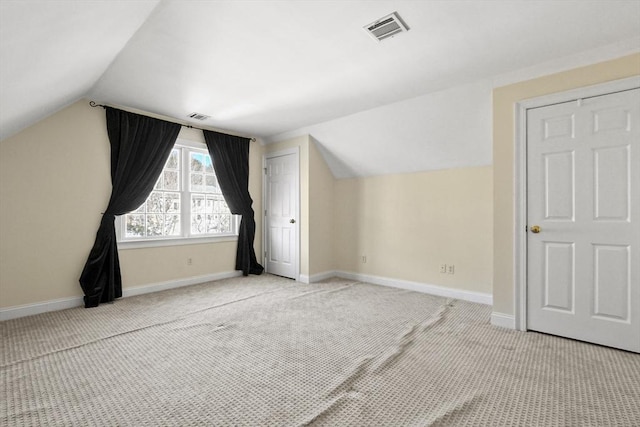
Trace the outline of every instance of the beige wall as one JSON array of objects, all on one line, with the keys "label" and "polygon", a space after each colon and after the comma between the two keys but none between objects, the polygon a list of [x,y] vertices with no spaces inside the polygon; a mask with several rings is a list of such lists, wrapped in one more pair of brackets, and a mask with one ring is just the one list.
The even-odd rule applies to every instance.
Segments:
[{"label": "beige wall", "polygon": [[103,109],[89,107],[86,102],[79,102],[0,143],[0,306],[4,307],[82,295],[78,279],[94,240],[101,216],[107,204],[111,188],[109,162],[109,148]]},{"label": "beige wall", "polygon": [[333,253],[334,219],[333,211],[335,207],[334,198],[334,177],[317,146],[317,142],[311,136],[309,144],[309,238],[309,249],[310,253],[309,274],[311,276],[335,270]]},{"label": "beige wall", "polygon": [[494,245],[494,257],[493,300],[495,313],[514,314],[514,223],[514,107],[516,102],[527,99],[633,76],[640,75],[640,53],[617,59],[498,88],[493,91],[493,146],[494,176],[493,180],[494,192],[494,217],[493,221]]},{"label": "beige wall", "polygon": [[[109,164],[109,148],[103,108],[89,108],[87,100],[82,100],[10,138],[0,142],[0,307],[8,307],[82,295],[78,279],[94,240],[101,213],[106,207],[111,190]],[[233,271],[236,242],[223,242],[181,246],[120,250],[120,256],[124,288],[210,274]],[[262,146],[252,142],[250,162],[250,188],[256,211],[261,212],[261,168]],[[203,140],[200,132],[184,128],[180,138]],[[258,237],[255,247],[260,254],[261,242]],[[259,220],[257,236],[261,235],[261,224]],[[186,262],[187,258],[194,259],[190,267]]]},{"label": "beige wall", "polygon": [[[417,173],[338,180],[335,185],[334,238],[335,263],[338,270],[410,281],[490,294],[492,287],[492,171],[491,167],[476,167]],[[455,264],[455,271],[453,275],[439,273],[439,264]],[[362,256],[366,256],[366,263],[362,263]]]}]

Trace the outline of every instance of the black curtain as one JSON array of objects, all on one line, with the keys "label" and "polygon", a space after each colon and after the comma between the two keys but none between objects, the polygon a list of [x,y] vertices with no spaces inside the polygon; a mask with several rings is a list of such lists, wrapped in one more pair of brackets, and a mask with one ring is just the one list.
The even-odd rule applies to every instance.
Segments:
[{"label": "black curtain", "polygon": [[181,125],[112,108],[106,107],[107,130],[111,148],[111,169],[112,191],[108,206],[104,213],[97,233],[95,242],[80,277],[80,283],[84,293],[85,307],[95,307],[100,303],[109,302],[122,296],[122,286],[114,222],[115,216],[124,214],[138,208],[148,197],[162,171],[179,133]]},{"label": "black curtain", "polygon": [[249,164],[249,139],[210,131],[204,130],[204,136],[213,164],[217,179],[226,202],[233,214],[242,215],[239,232],[236,259],[236,270],[242,270],[244,276],[251,274],[259,275],[265,270],[257,261],[253,245],[255,236],[256,225],[252,205],[253,201],[248,190]]}]

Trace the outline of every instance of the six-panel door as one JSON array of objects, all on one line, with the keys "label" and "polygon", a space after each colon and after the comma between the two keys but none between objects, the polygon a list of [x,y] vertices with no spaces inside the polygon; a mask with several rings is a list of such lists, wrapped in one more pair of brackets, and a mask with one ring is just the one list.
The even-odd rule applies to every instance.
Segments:
[{"label": "six-panel door", "polygon": [[[527,329],[578,339],[640,353],[640,89],[527,110],[527,205],[528,219],[527,254]],[[541,229],[536,233],[530,231],[535,224]]]},{"label": "six-panel door", "polygon": [[296,153],[266,159],[265,187],[266,191],[265,219],[266,235],[266,270],[270,273],[296,279],[297,258],[298,202],[297,184],[298,174],[298,162]]}]

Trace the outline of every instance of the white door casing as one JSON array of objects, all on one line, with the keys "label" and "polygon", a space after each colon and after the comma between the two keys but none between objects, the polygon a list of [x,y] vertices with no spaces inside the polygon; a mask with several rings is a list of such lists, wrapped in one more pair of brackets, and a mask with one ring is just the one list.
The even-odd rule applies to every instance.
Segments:
[{"label": "white door casing", "polygon": [[299,269],[299,155],[296,149],[266,154],[264,160],[264,228],[265,268],[267,272],[298,280]]},{"label": "white door casing", "polygon": [[[526,328],[628,350],[640,353],[640,88],[528,109],[526,115],[527,224],[526,247]],[[538,233],[532,231],[533,225],[541,227]]]},{"label": "white door casing", "polygon": [[513,166],[514,172],[514,193],[513,274],[513,281],[514,311],[512,321],[507,314],[493,312],[496,317],[496,324],[523,331],[527,330],[527,233],[526,229],[527,223],[527,158],[526,154],[527,130],[527,113],[529,109],[581,99],[638,88],[640,87],[640,76],[636,76],[618,80],[523,100],[518,102],[514,106],[515,135]]}]

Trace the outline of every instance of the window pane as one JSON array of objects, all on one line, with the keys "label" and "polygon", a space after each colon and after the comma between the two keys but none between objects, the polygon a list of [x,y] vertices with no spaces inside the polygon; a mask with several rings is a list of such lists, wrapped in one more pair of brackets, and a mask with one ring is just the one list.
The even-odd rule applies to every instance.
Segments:
[{"label": "window pane", "polygon": [[176,171],[165,171],[163,172],[164,182],[164,189],[167,190],[179,191],[178,172]]},{"label": "window pane", "polygon": [[191,217],[191,234],[197,235],[198,234],[203,234],[205,231],[205,227],[204,214],[192,214]]},{"label": "window pane", "polygon": [[201,174],[191,174],[191,191],[194,192],[200,192],[204,191],[203,179],[203,175]]},{"label": "window pane", "polygon": [[209,173],[213,173],[214,171],[211,158],[209,155],[206,155],[204,159],[205,168],[205,172]]},{"label": "window pane", "polygon": [[145,236],[145,216],[141,214],[125,214],[126,232],[126,237],[141,237]]},{"label": "window pane", "polygon": [[156,190],[162,190],[162,185],[163,181],[162,178],[162,173],[156,182],[153,189]]},{"label": "window pane", "polygon": [[148,214],[147,217],[146,232],[147,236],[161,236],[163,231],[164,226],[163,221],[163,214]]},{"label": "window pane", "polygon": [[206,219],[207,217],[206,226],[206,232],[209,233],[215,233],[217,230],[217,223],[218,223],[217,219],[217,215],[212,214],[208,213]]},{"label": "window pane", "polygon": [[180,236],[180,215],[165,215],[165,227],[164,234],[168,236]]},{"label": "window pane", "polygon": [[191,152],[190,155],[191,158],[190,163],[190,171],[195,172],[199,172],[203,171],[204,156],[203,154]]},{"label": "window pane", "polygon": [[165,169],[172,169],[176,170],[179,169],[179,150],[175,149],[173,149],[168,159],[166,164]]},{"label": "window pane", "polygon": [[152,213],[160,213],[164,211],[163,206],[163,192],[152,192],[147,200],[147,212]]},{"label": "window pane", "polygon": [[180,213],[180,193],[165,193],[165,212],[170,213]]},{"label": "window pane", "polygon": [[231,231],[230,226],[229,215],[222,214],[216,213],[212,213],[207,215],[207,233],[226,233]]},{"label": "window pane", "polygon": [[218,189],[216,177],[215,175],[210,175],[208,174],[205,176],[206,192],[214,193],[219,191]]},{"label": "window pane", "polygon": [[194,213],[201,213],[205,211],[205,203],[204,196],[195,194],[191,196],[191,212]]},{"label": "window pane", "polygon": [[231,215],[229,214],[220,214],[219,217],[219,228],[218,232],[223,233],[229,233],[232,231],[231,228]]}]

